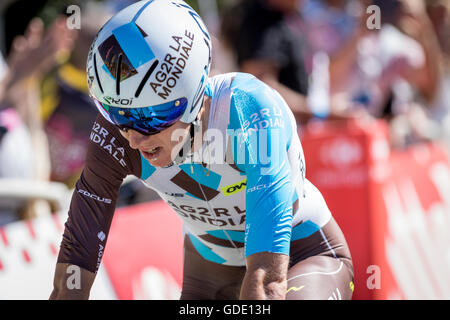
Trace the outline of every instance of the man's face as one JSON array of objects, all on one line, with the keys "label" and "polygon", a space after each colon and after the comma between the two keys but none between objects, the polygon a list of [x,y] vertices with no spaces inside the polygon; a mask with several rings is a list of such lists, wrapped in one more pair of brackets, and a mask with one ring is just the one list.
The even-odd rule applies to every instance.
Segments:
[{"label": "man's face", "polygon": [[[121,134],[127,139],[131,148],[136,149],[141,153],[143,157],[149,161],[151,165],[158,167],[163,167],[169,165],[174,160],[171,156],[178,154],[179,151],[189,135],[190,124],[188,124],[178,121],[173,125],[157,134],[149,136],[141,134],[134,130],[130,130],[126,131],[120,130]],[[177,137],[183,137],[183,143],[181,143],[182,138]]]}]

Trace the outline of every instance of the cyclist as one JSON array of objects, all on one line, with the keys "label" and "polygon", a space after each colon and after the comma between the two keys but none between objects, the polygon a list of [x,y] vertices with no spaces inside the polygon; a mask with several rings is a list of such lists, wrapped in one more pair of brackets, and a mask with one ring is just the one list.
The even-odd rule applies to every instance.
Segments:
[{"label": "cyclist", "polygon": [[[249,74],[231,73],[208,78],[211,59],[211,38],[199,15],[183,1],[150,0],[136,3],[122,10],[106,23],[93,42],[87,61],[87,75],[90,92],[100,113],[93,126],[84,169],[74,192],[56,266],[52,299],[87,298],[101,260],[121,183],[127,175],[135,175],[162,197],[184,221],[185,251],[181,299],[350,299],[353,291],[353,269],[350,253],[342,232],[332,216],[321,194],[305,177],[305,162],[293,115],[288,106],[277,92]],[[81,289],[67,289],[67,269],[72,264],[81,268]]]}]

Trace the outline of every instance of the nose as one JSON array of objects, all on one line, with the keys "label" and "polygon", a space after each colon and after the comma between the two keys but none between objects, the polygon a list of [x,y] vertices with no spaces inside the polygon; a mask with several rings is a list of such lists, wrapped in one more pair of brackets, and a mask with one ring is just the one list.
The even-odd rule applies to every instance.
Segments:
[{"label": "nose", "polygon": [[128,130],[126,133],[126,137],[128,141],[131,148],[135,149],[139,149],[139,147],[147,138],[148,140],[148,136],[142,134],[134,130]]}]

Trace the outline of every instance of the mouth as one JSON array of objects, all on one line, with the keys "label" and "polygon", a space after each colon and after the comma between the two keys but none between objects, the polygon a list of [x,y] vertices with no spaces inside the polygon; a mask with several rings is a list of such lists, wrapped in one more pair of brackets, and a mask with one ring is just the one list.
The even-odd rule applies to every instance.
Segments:
[{"label": "mouth", "polygon": [[142,155],[148,160],[152,161],[156,161],[158,158],[161,152],[161,147],[158,146],[146,151],[141,150]]}]

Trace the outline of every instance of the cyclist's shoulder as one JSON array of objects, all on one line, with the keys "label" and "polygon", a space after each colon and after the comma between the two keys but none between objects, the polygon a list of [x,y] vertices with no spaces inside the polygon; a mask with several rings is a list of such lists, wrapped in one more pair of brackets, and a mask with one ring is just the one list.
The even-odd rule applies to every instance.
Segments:
[{"label": "cyclist's shoulder", "polygon": [[213,76],[208,78],[205,90],[205,94],[211,98],[219,98],[225,95],[230,94],[231,84],[236,74],[235,72],[217,74]]},{"label": "cyclist's shoulder", "polygon": [[220,98],[224,95],[228,95],[245,94],[249,96],[253,96],[258,97],[265,94],[272,94],[273,89],[251,74],[239,72],[232,72],[228,73],[218,74],[209,78],[205,91],[206,95],[212,98]]},{"label": "cyclist's shoulder", "polygon": [[236,128],[240,127],[245,130],[247,128],[284,128],[289,131],[293,128],[294,118],[288,105],[278,92],[262,81],[250,74],[244,73],[236,73],[230,87],[231,91],[230,112],[230,127]]},{"label": "cyclist's shoulder", "polygon": [[274,93],[272,88],[259,79],[253,75],[248,73],[235,73],[231,84],[231,88],[234,97],[250,97],[254,99],[259,100],[265,96],[272,96]]},{"label": "cyclist's shoulder", "polygon": [[248,113],[253,112],[259,109],[270,108],[275,108],[289,110],[289,108],[284,100],[277,91],[253,75],[246,73],[236,73],[231,84],[232,97],[231,108],[237,109],[242,112],[246,112]]}]

